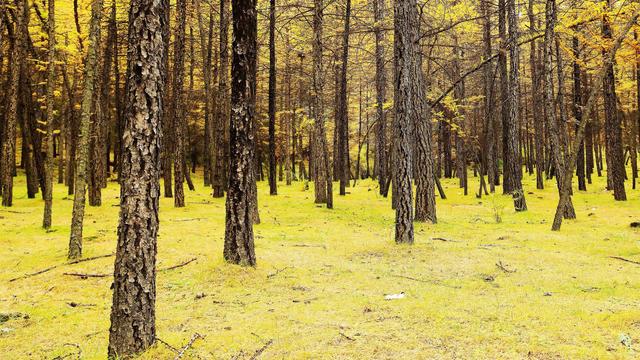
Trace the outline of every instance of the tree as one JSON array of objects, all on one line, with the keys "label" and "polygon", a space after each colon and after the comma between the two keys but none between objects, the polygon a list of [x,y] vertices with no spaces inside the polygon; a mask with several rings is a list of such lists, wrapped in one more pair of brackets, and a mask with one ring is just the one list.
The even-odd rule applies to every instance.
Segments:
[{"label": "tree", "polygon": [[54,162],[53,163],[54,151],[54,92],[56,75],[55,68],[55,0],[48,0],[48,19],[47,23],[48,33],[48,61],[47,68],[46,101],[47,122],[46,133],[46,152],[45,183],[44,200],[45,202],[43,220],[43,228],[48,229],[51,227],[52,206],[53,180]]},{"label": "tree", "polygon": [[1,185],[2,205],[8,207],[12,206],[13,198],[13,170],[15,166],[16,129],[18,116],[18,111],[17,107],[19,94],[18,85],[22,66],[24,66],[26,39],[28,29],[27,24],[29,13],[28,7],[25,0],[16,0],[16,12],[14,29],[14,39],[11,54],[12,58],[10,64],[10,81],[7,93],[8,104],[6,109],[6,123],[4,127],[0,170],[2,179],[0,182]]},{"label": "tree", "polygon": [[251,182],[256,180],[253,175],[253,133],[255,110],[255,87],[256,83],[255,72],[257,52],[257,13],[255,0],[232,0],[233,32],[231,80],[231,114],[230,133],[229,184],[226,205],[226,218],[224,252],[225,261],[246,266],[256,266],[256,259],[254,247],[252,209]]},{"label": "tree", "polygon": [[376,167],[379,186],[379,193],[386,196],[387,174],[387,154],[386,131],[386,115],[384,107],[386,100],[386,76],[384,54],[385,33],[382,28],[385,14],[385,0],[373,0],[373,6],[375,26],[374,32],[375,34],[375,59],[376,69],[375,76],[376,98],[376,113],[377,117],[376,134]]},{"label": "tree", "polygon": [[173,122],[174,148],[174,207],[185,207],[184,196],[184,189],[183,185],[185,176],[184,171],[185,167],[184,134],[185,123],[184,98],[184,78],[185,74],[184,67],[185,40],[186,28],[186,0],[178,0],[176,5],[177,13],[177,27],[174,40],[174,57],[172,83],[173,98],[170,104],[169,115]]},{"label": "tree", "polygon": [[224,177],[225,135],[225,122],[228,117],[228,87],[227,83],[228,75],[228,29],[229,25],[228,18],[229,13],[228,8],[228,0],[220,0],[220,23],[219,46],[220,59],[219,72],[218,95],[214,126],[214,146],[215,150],[212,174],[213,197],[223,197],[225,187],[224,183],[225,175]]},{"label": "tree", "polygon": [[[609,188],[614,191],[614,199],[621,201],[626,200],[626,194],[624,184],[625,176],[621,123],[617,105],[617,99],[615,81],[615,73],[613,67],[613,63],[606,65],[606,75],[603,79],[602,83],[603,89],[605,124],[605,131],[607,176]],[[605,39],[612,39],[613,32],[611,26],[609,16],[609,12],[611,8],[611,0],[604,0],[605,12],[602,19],[602,34]],[[603,57],[607,56],[606,51],[603,49]]]},{"label": "tree", "polygon": [[395,166],[393,186],[396,190],[395,242],[412,244],[414,240],[413,227],[413,206],[411,181],[413,160],[413,151],[411,142],[415,124],[415,120],[421,109],[420,102],[415,103],[417,98],[416,93],[421,94],[420,84],[418,80],[423,75],[420,68],[417,30],[419,26],[416,0],[397,0],[394,5],[394,65],[395,73],[394,86],[395,90],[394,103],[395,116],[394,127],[394,162]]},{"label": "tree", "polygon": [[341,59],[341,65],[339,81],[340,85],[337,104],[338,108],[338,116],[336,119],[337,138],[338,152],[333,156],[338,156],[338,167],[340,184],[339,195],[346,195],[346,188],[349,183],[350,172],[349,159],[349,137],[348,122],[347,83],[347,71],[348,65],[349,43],[351,8],[351,0],[346,0],[345,19]]},{"label": "tree", "polygon": [[269,92],[268,96],[269,136],[269,181],[270,195],[277,195],[276,168],[276,138],[275,133],[276,111],[276,70],[275,33],[276,11],[276,4],[275,0],[270,0],[269,31]]},{"label": "tree", "polygon": [[91,12],[91,18],[88,41],[89,41],[84,72],[84,84],[82,101],[81,106],[81,115],[77,143],[76,164],[73,211],[72,216],[68,257],[70,259],[76,259],[82,257],[82,241],[83,223],[85,207],[85,200],[87,184],[87,173],[89,157],[89,138],[91,127],[91,114],[93,98],[93,94],[95,90],[95,85],[94,81],[97,58],[97,49],[99,45],[100,31],[100,25],[102,14],[103,0],[95,0],[92,5]]},{"label": "tree", "polygon": [[121,193],[118,238],[114,272],[113,297],[108,353],[110,358],[126,358],[143,351],[155,343],[156,261],[158,226],[158,211],[160,188],[159,184],[161,156],[161,123],[163,119],[163,95],[166,75],[165,58],[169,0],[132,0],[129,14],[128,65],[131,71],[128,79],[122,145]]},{"label": "tree", "polygon": [[[508,95],[508,120],[506,128],[502,130],[507,133],[506,137],[507,155],[508,161],[505,161],[505,176],[508,180],[510,184],[509,188],[514,200],[514,206],[516,211],[525,211],[527,208],[524,192],[522,188],[522,168],[520,158],[519,133],[519,124],[518,120],[519,112],[519,52],[518,39],[519,35],[517,14],[515,0],[507,0],[507,11],[509,27],[509,54],[510,59]],[[504,186],[507,187],[507,180],[505,179]]]},{"label": "tree", "polygon": [[322,92],[324,85],[324,74],[322,61],[323,45],[323,0],[314,0],[313,34],[312,51],[313,62],[312,89],[314,128],[313,158],[314,170],[314,181],[315,203],[326,203],[328,208],[333,208],[332,180],[329,156],[325,130],[324,107],[324,98]]}]

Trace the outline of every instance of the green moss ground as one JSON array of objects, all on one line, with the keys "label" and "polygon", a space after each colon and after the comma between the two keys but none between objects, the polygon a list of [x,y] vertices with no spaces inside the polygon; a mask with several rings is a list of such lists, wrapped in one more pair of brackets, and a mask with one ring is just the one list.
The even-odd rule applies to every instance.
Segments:
[{"label": "green moss ground", "polygon": [[[227,264],[222,259],[224,227],[224,199],[212,199],[198,177],[196,192],[187,192],[187,208],[174,209],[172,199],[161,199],[161,228],[158,243],[158,268],[168,267],[196,257],[198,261],[157,275],[157,336],[176,348],[185,345],[195,332],[206,336],[185,353],[185,358],[220,359],[247,359],[272,338],[273,342],[260,356],[265,359],[422,359],[426,358],[539,359],[639,358],[640,349],[640,303],[640,266],[610,258],[617,255],[640,262],[640,230],[629,228],[630,221],[640,221],[640,190],[628,191],[628,202],[616,202],[604,188],[604,178],[597,178],[587,193],[578,193],[574,198],[578,220],[565,222],[561,232],[550,232],[550,224],[557,199],[554,181],[547,181],[545,191],[536,191],[533,177],[525,182],[529,212],[516,214],[508,197],[497,195],[477,199],[472,195],[464,197],[455,180],[443,181],[449,200],[438,200],[438,225],[416,224],[416,241],[414,246],[396,246],[393,241],[393,212],[372,181],[360,182],[347,197],[335,197],[334,211],[313,205],[313,191],[303,191],[301,182],[288,187],[280,184],[278,197],[269,197],[266,183],[259,184],[260,224],[254,227],[258,267],[249,269]],[[82,359],[106,358],[111,301],[110,277],[85,279],[67,276],[63,272],[111,273],[113,257],[62,266],[37,276],[10,282],[12,278],[66,262],[72,201],[60,184],[54,189],[53,232],[41,230],[42,199],[27,199],[22,176],[16,185],[15,207],[0,209],[0,312],[28,313],[28,319],[12,319],[0,324],[0,359],[52,358],[82,351]],[[86,208],[84,257],[108,254],[115,250],[119,191],[116,183],[110,183],[100,208]],[[176,355],[165,345],[158,344],[140,357],[144,359],[170,359]],[[384,294],[403,292],[407,295],[401,300],[384,300]],[[501,209],[503,221],[498,225],[493,218],[495,208]],[[631,346],[621,345],[621,335],[632,338]],[[498,261],[514,273],[508,273],[495,266]],[[470,178],[474,190],[478,179]]]}]

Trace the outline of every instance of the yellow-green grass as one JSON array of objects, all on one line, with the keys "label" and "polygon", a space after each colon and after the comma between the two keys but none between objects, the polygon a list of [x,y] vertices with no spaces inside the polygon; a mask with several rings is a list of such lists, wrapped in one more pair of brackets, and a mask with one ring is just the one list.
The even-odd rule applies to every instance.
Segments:
[{"label": "yellow-green grass", "polygon": [[[270,340],[274,340],[259,356],[265,359],[404,359],[449,358],[504,359],[534,358],[541,359],[638,358],[640,351],[640,308],[640,265],[609,258],[615,255],[640,262],[640,230],[630,228],[631,221],[640,221],[640,190],[628,190],[629,201],[616,203],[604,188],[605,178],[595,178],[587,193],[576,191],[574,202],[578,219],[564,222],[561,232],[549,231],[557,199],[555,181],[547,181],[545,191],[536,190],[533,177],[524,179],[529,212],[515,213],[509,196],[497,195],[476,199],[477,178],[470,177],[470,195],[464,197],[455,180],[443,180],[448,200],[437,200],[439,224],[415,224],[415,245],[398,247],[393,241],[394,217],[389,200],[379,196],[374,181],[362,181],[345,197],[335,196],[333,211],[313,204],[313,190],[304,191],[301,182],[289,186],[279,183],[279,196],[269,196],[266,183],[259,183],[259,206],[262,223],[254,227],[258,267],[244,268],[225,263],[222,257],[224,229],[224,199],[212,199],[198,177],[196,192],[186,191],[186,208],[173,208],[173,199],[161,199],[158,268],[170,267],[195,257],[198,261],[157,275],[157,338],[179,349],[196,333],[203,334],[185,354],[185,358],[220,359],[247,359]],[[49,359],[82,351],[82,359],[106,358],[111,300],[111,277],[83,279],[62,274],[66,272],[111,274],[113,257],[69,265],[66,260],[72,202],[62,185],[55,186],[52,232],[41,230],[43,200],[26,198],[23,176],[17,178],[13,208],[0,208],[0,312],[28,314],[28,318],[10,319],[0,325],[0,359]],[[103,193],[103,207],[86,207],[84,254],[85,258],[115,252],[119,187],[112,181]],[[176,353],[160,342],[140,357],[144,359],[171,359]],[[13,278],[55,265],[62,265],[40,275],[9,282]],[[403,300],[384,300],[385,294],[405,292]],[[495,211],[502,212],[502,223],[494,222]],[[620,341],[627,336],[633,340],[629,347]]]}]

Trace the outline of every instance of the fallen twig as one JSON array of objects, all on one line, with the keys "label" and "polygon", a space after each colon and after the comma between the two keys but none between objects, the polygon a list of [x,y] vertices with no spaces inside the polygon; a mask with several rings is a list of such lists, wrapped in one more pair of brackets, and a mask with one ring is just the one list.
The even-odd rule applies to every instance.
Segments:
[{"label": "fallen twig", "polygon": [[88,258],[74,260],[63,264],[54,265],[36,272],[23,275],[22,276],[10,279],[9,282],[14,282],[14,281],[31,277],[44,273],[57,268],[64,265],[70,265],[88,261],[114,256],[116,254],[112,253],[111,254],[101,255]]},{"label": "fallen twig", "polygon": [[616,256],[610,256],[610,258],[620,260],[626,262],[632,263],[635,264],[640,265],[640,262],[627,259],[622,257]]},{"label": "fallen twig", "polygon": [[352,341],[356,341],[356,339],[348,336],[342,332],[339,332],[340,335],[346,339]]},{"label": "fallen twig", "polygon": [[62,274],[68,276],[74,276],[79,277],[84,279],[89,278],[100,278],[112,276],[112,274],[96,274],[82,273],[70,272],[72,273],[66,272]]},{"label": "fallen twig", "polygon": [[60,266],[61,265],[55,265],[33,273],[29,273],[16,278],[13,278],[9,280],[9,282],[13,282],[17,280],[23,279],[31,277],[47,272],[56,268]]},{"label": "fallen twig", "polygon": [[179,350],[163,340],[157,337],[156,336],[155,340],[164,345],[172,351],[176,353],[178,353],[181,351]]},{"label": "fallen twig", "polygon": [[160,272],[171,270],[185,266],[197,260],[197,258],[193,258],[191,259],[179,264],[165,268],[162,268],[157,271]]},{"label": "fallen twig", "polygon": [[326,249],[326,246],[324,245],[320,245],[302,244],[294,244],[290,246],[297,247],[316,247]]},{"label": "fallen twig", "polygon": [[250,360],[254,360],[258,358],[273,342],[273,339],[270,339],[270,340],[253,354],[250,358]]},{"label": "fallen twig", "polygon": [[193,218],[177,219],[173,219],[169,221],[178,222],[197,221],[202,220],[206,220],[206,218],[205,218],[199,217],[201,218]]},{"label": "fallen twig", "polygon": [[500,261],[498,261],[495,265],[500,269],[506,273],[515,273],[516,271],[516,269],[509,269]]},{"label": "fallen twig", "polygon": [[101,255],[87,258],[77,259],[69,262],[66,264],[75,264],[93,260],[104,258],[111,257],[115,255],[115,253],[111,253],[109,254]]},{"label": "fallen twig", "polygon": [[391,274],[391,276],[399,278],[402,278],[419,282],[432,284],[451,288],[455,289],[459,289],[461,287],[457,286],[454,286],[445,284],[438,280],[423,280],[425,279],[416,278],[408,276],[401,275]]},{"label": "fallen twig", "polygon": [[459,241],[444,238],[440,237],[432,237],[431,240],[434,240],[446,242],[457,242]]},{"label": "fallen twig", "polygon": [[276,271],[267,275],[267,278],[271,278],[286,270],[290,268],[291,267],[285,267],[281,269],[276,269]]},{"label": "fallen twig", "polygon": [[193,344],[197,339],[204,339],[204,336],[203,336],[198,333],[194,333],[189,342],[183,347],[180,350],[174,359],[174,360],[178,360],[181,359],[184,354]]}]

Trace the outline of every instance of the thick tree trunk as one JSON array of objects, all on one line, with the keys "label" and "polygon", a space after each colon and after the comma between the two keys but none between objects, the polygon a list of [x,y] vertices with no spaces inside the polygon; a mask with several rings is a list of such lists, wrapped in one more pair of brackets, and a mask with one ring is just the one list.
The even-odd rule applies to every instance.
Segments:
[{"label": "thick tree trunk", "polygon": [[108,353],[110,358],[128,358],[147,349],[155,342],[156,262],[160,187],[159,183],[161,155],[161,123],[163,119],[163,94],[166,76],[165,60],[166,42],[163,38],[167,33],[169,0],[132,0],[129,15],[128,65],[131,70],[127,90],[125,115],[124,119],[120,207],[120,216],[114,274],[113,297]]},{"label": "thick tree trunk", "polygon": [[89,140],[91,128],[91,114],[94,90],[96,86],[94,82],[100,35],[100,25],[102,14],[102,10],[103,0],[98,0],[93,2],[89,32],[89,42],[84,71],[84,84],[81,108],[81,115],[77,140],[76,159],[76,173],[73,208],[71,225],[68,258],[73,259],[82,257],[82,243],[83,223],[85,207],[85,197],[87,185],[87,174],[89,158]]},{"label": "thick tree trunk", "polygon": [[232,4],[233,16],[233,28],[231,100],[230,149],[229,184],[226,205],[226,225],[224,249],[224,257],[226,261],[247,266],[256,266],[256,260],[254,248],[252,209],[252,186],[251,182],[255,182],[253,159],[254,154],[253,147],[255,104],[255,87],[256,83],[255,72],[257,52],[257,16],[255,0],[233,0]]},{"label": "thick tree trunk", "polygon": [[[495,120],[494,103],[495,105],[494,92],[494,77],[492,73],[493,61],[483,67],[484,114],[483,131],[483,155],[481,172],[484,174],[486,171],[491,193],[495,192],[495,180],[496,174],[494,164],[496,155],[495,141],[496,131],[494,127]],[[482,14],[484,18],[483,23],[483,52],[486,59],[492,56],[491,33],[491,12],[489,8],[488,0],[481,0],[481,6]]]},{"label": "thick tree trunk", "polygon": [[228,86],[227,82],[228,78],[228,35],[229,19],[228,0],[220,0],[220,23],[219,46],[220,59],[216,113],[214,124],[215,151],[214,158],[214,165],[212,171],[212,175],[213,197],[224,197],[225,181],[224,169],[225,159],[225,148],[226,144],[225,137],[225,123],[228,118]]},{"label": "thick tree trunk", "polygon": [[[419,43],[418,39],[419,19],[416,0],[397,0],[394,5],[394,49],[395,83],[394,156],[394,187],[397,197],[396,202],[395,239],[396,243],[413,243],[413,207],[411,182],[413,161],[413,146],[412,141],[415,125],[429,124],[426,120],[418,121],[427,109],[424,105],[423,87],[422,70],[420,64]],[[417,138],[421,143],[418,147],[421,155],[430,154],[429,142],[426,136],[430,135],[427,128],[417,130]],[[427,174],[418,174],[419,178]],[[422,179],[428,181],[433,179]]]},{"label": "thick tree trunk", "polygon": [[313,37],[312,49],[313,57],[313,70],[312,85],[313,109],[315,122],[314,127],[314,137],[313,155],[315,168],[314,171],[314,179],[315,203],[326,203],[328,208],[332,208],[333,195],[332,192],[332,180],[330,163],[325,129],[324,106],[324,100],[322,91],[324,90],[324,74],[322,60],[323,45],[322,41],[323,33],[323,9],[324,5],[322,0],[314,0]]},{"label": "thick tree trunk", "polygon": [[9,79],[10,80],[7,93],[6,122],[4,127],[0,170],[2,178],[1,183],[2,206],[12,206],[13,194],[13,169],[15,165],[16,129],[17,125],[18,115],[17,107],[19,94],[18,87],[20,77],[21,69],[24,65],[27,26],[26,19],[29,13],[25,0],[16,0],[16,21],[14,27],[14,41],[11,58]]},{"label": "thick tree trunk", "polygon": [[518,20],[515,0],[507,0],[507,8],[509,28],[509,53],[510,57],[508,110],[509,109],[507,126],[504,130],[507,134],[506,138],[507,154],[508,161],[506,161],[505,174],[510,173],[508,177],[510,185],[508,187],[506,180],[504,186],[509,188],[514,200],[514,206],[516,211],[526,211],[527,207],[525,196],[522,186],[522,171],[518,131],[519,125],[518,117],[519,115],[519,50],[518,43],[519,35]]},{"label": "thick tree trunk", "polygon": [[[617,101],[614,69],[612,64],[607,64],[606,75],[602,81],[604,102],[605,126],[606,155],[607,173],[608,183],[613,191],[615,200],[623,201],[627,199],[624,185],[625,175],[621,123],[617,107]],[[612,39],[612,30],[609,17],[610,13],[604,13],[602,23],[602,34],[605,39]],[[603,0],[606,4],[606,9],[611,9],[611,0]],[[603,52],[603,57],[607,56],[606,52]]]},{"label": "thick tree trunk", "polygon": [[[582,120],[582,110],[583,102],[582,97],[581,70],[579,62],[580,56],[579,40],[575,35],[572,39],[572,49],[574,58],[573,67],[573,113],[576,123],[576,130]],[[586,179],[585,166],[585,156],[584,141],[579,146],[576,169],[578,180],[578,190],[587,191],[585,177]]]},{"label": "thick tree trunk", "polygon": [[[509,40],[507,36],[507,6],[504,0],[498,0],[498,24],[500,40],[500,46],[498,60],[498,69],[500,77],[500,104],[502,132],[502,150],[503,172],[503,194],[510,194],[513,190],[513,183],[510,177],[512,173],[506,169],[511,168],[510,162],[508,138],[509,132],[509,122],[511,111],[508,107],[511,105],[510,96],[510,87],[507,65],[507,44],[509,44]],[[497,127],[495,127],[496,134],[497,136]]]}]

